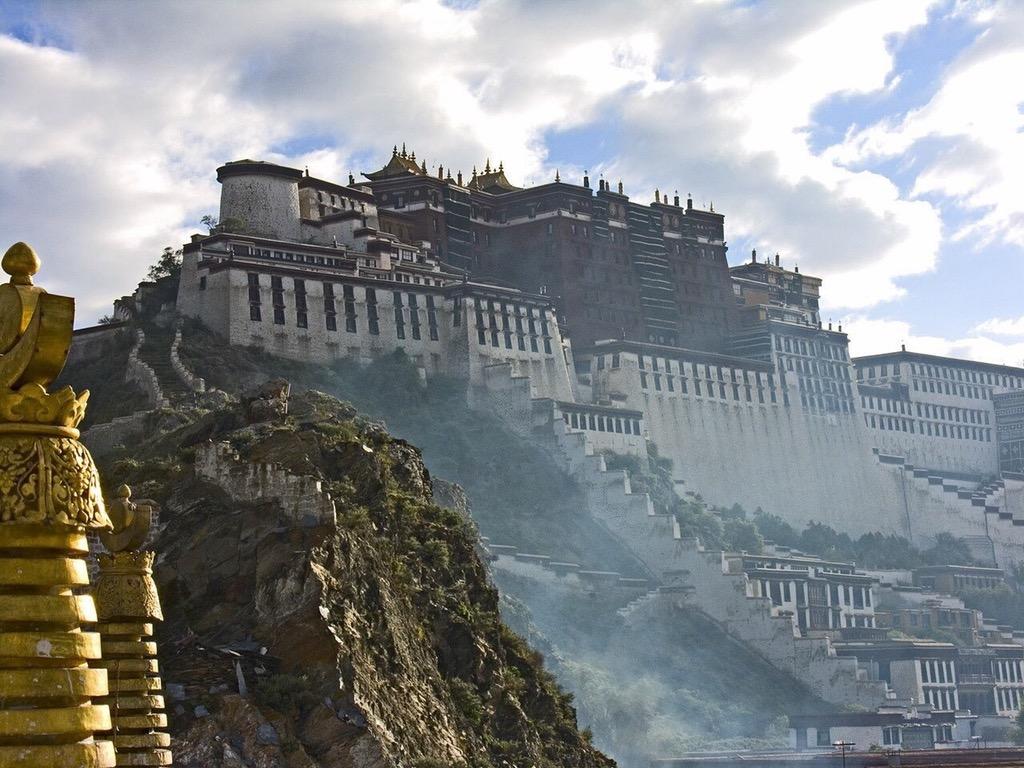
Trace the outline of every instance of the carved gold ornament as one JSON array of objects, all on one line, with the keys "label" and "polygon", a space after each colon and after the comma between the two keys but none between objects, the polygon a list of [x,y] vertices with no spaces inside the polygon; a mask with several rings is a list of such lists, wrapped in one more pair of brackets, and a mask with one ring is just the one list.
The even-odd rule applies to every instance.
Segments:
[{"label": "carved gold ornament", "polygon": [[9,284],[0,285],[0,524],[45,522],[53,524],[109,529],[110,525],[103,503],[97,471],[88,450],[78,442],[78,426],[85,414],[88,391],[77,396],[69,386],[50,394],[46,389],[63,367],[69,350],[74,318],[74,299],[50,294],[33,284],[32,277],[39,269],[39,259],[29,246],[18,242],[7,251],[0,265],[11,277]]}]

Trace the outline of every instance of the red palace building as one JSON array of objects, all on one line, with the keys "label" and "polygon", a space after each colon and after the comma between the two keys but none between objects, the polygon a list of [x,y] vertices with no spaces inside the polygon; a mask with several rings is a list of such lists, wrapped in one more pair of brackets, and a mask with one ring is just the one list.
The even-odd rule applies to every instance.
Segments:
[{"label": "red palace building", "polygon": [[631,201],[619,183],[616,189],[601,179],[595,192],[585,174],[580,185],[562,181],[557,175],[553,182],[528,188],[515,187],[506,177],[503,166],[489,166],[467,179],[438,167],[434,173],[402,147],[381,170],[365,174],[378,206],[381,229],[407,242],[424,241],[443,264],[471,276],[474,281],[494,282],[550,296],[575,347],[582,350],[600,339],[622,339],[718,352],[727,351],[737,311],[727,262],[723,215],[694,208],[690,199],[682,207],[678,196],[656,195],[648,206]]}]

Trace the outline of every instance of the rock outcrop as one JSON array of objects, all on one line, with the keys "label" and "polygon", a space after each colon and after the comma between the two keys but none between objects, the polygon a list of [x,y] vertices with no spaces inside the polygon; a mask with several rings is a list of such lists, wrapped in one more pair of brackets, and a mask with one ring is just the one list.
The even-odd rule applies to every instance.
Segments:
[{"label": "rock outcrop", "polygon": [[[433,485],[416,449],[355,416],[353,408],[314,391],[288,398],[287,386],[277,385],[135,448],[132,458],[114,462],[105,476],[110,483],[133,482],[163,506],[157,570],[167,617],[160,639],[178,766],[212,768],[340,768],[484,766],[612,766],[578,731],[570,697],[559,690],[534,651],[503,625],[498,615],[498,596],[477,553],[478,535],[465,514],[434,504]],[[267,483],[262,494],[247,496],[214,473],[196,471],[194,460],[230,444],[232,461],[270,467],[283,478],[299,477],[332,501],[337,515],[295,515]],[[459,499],[458,489],[444,487],[438,497]]]}]

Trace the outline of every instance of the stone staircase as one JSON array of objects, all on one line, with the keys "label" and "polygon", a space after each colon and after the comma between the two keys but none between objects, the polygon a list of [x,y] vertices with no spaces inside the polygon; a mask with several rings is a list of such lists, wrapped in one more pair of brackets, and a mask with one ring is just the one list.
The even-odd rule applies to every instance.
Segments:
[{"label": "stone staircase", "polygon": [[1002,479],[949,477],[937,471],[911,464],[902,456],[878,453],[877,458],[881,466],[890,470],[901,487],[911,541],[922,548],[930,545],[929,537],[936,533],[946,531],[968,542],[975,559],[1005,568],[1024,559],[1024,480],[1006,475]]},{"label": "stone staircase", "polygon": [[139,352],[141,359],[154,371],[164,396],[173,402],[194,401],[194,393],[187,386],[173,366],[171,358],[171,348],[175,338],[175,328],[163,328],[154,324],[148,324],[145,328],[145,340]]},{"label": "stone staircase", "polygon": [[504,420],[513,430],[542,449],[581,487],[590,516],[628,549],[655,586],[620,609],[627,619],[638,612],[645,613],[662,600],[680,608],[697,609],[725,632],[773,665],[800,680],[822,699],[838,704],[875,708],[892,698],[884,681],[870,680],[855,658],[839,658],[827,638],[801,637],[791,616],[779,613],[768,598],[749,596],[747,576],[726,553],[706,551],[696,540],[683,538],[675,515],[656,513],[648,494],[633,494],[628,472],[608,469],[603,456],[595,453],[585,433],[567,424],[554,400],[532,397],[528,378],[514,375],[510,367],[492,366],[489,376],[494,388],[489,401],[486,393],[475,393],[477,407],[486,407]]}]

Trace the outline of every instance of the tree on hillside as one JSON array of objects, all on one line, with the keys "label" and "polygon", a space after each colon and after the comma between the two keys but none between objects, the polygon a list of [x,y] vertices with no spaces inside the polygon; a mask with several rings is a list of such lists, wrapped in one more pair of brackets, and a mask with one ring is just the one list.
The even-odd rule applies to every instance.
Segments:
[{"label": "tree on hillside", "polygon": [[166,246],[156,263],[150,266],[147,275],[149,280],[155,281],[165,277],[176,276],[181,272],[182,251],[180,249],[176,251],[169,246]]},{"label": "tree on hillside", "polygon": [[724,521],[723,528],[723,536],[728,549],[734,551],[743,551],[753,554],[760,554],[764,547],[764,539],[759,532],[758,527],[751,521],[743,519],[729,518]]},{"label": "tree on hillside", "polygon": [[803,551],[817,555],[827,560],[842,561],[851,561],[856,559],[857,554],[852,541],[848,535],[844,533],[840,534],[831,527],[821,523],[811,522],[800,536],[800,547]]},{"label": "tree on hillside", "polygon": [[906,538],[892,534],[886,535],[879,532],[863,534],[856,542],[857,561],[862,567],[875,568],[911,569],[919,567],[924,564],[924,560],[920,552],[914,548]]},{"label": "tree on hillside", "polygon": [[797,547],[801,545],[799,532],[791,525],[779,516],[774,514],[764,512],[760,507],[754,512],[754,521],[760,533],[764,538],[782,546]]},{"label": "tree on hillside", "polygon": [[924,558],[930,565],[974,565],[975,561],[965,540],[954,537],[951,533],[938,533],[935,538],[935,544],[923,553]]}]

